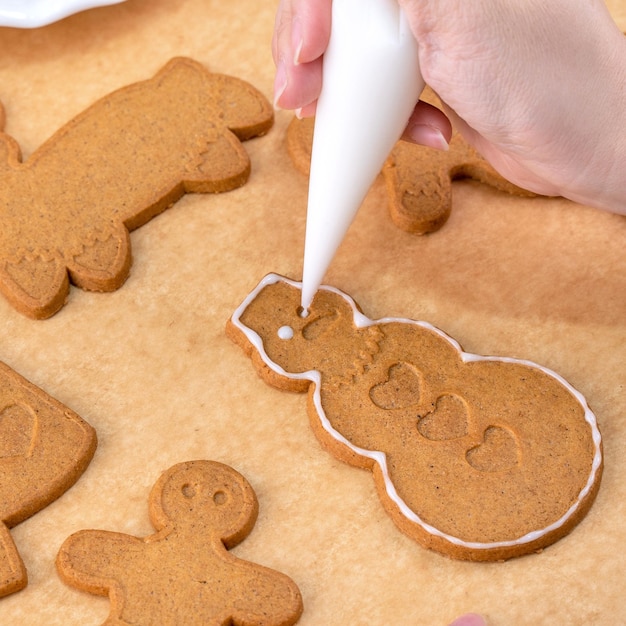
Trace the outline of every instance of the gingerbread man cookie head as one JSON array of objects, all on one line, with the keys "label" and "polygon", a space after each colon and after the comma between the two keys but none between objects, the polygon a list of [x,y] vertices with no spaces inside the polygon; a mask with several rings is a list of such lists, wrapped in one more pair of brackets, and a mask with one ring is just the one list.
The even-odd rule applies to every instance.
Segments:
[{"label": "gingerbread man cookie head", "polygon": [[[219,121],[242,141],[265,133],[271,124],[272,114],[266,98],[248,83],[235,77],[207,72],[203,65],[185,57],[175,57],[157,75],[163,82],[170,81],[173,87],[185,83],[186,88],[204,98],[207,111],[207,119]],[[163,90],[166,94],[169,90],[164,86]]]},{"label": "gingerbread man cookie head", "polygon": [[595,418],[582,395],[557,374],[537,364],[508,357],[487,357],[465,352],[455,340],[426,322],[398,318],[368,319],[347,294],[325,286],[316,295],[308,318],[298,317],[299,283],[269,274],[234,313],[227,327],[228,335],[249,354],[262,378],[277,388],[309,392],[308,409],[312,427],[323,446],[341,460],[372,471],[382,503],[399,527],[425,546],[459,558],[477,560],[499,560],[539,550],[569,532],[588,511],[598,489],[602,472],[601,438]]},{"label": "gingerbread man cookie head", "polygon": [[177,465],[165,472],[156,483],[151,494],[151,517],[155,526],[158,530],[172,525],[192,527],[201,520],[209,529],[213,540],[222,541],[227,548],[235,546],[247,536],[254,525],[258,514],[258,503],[250,484],[238,473],[228,467],[215,462],[205,461]]}]

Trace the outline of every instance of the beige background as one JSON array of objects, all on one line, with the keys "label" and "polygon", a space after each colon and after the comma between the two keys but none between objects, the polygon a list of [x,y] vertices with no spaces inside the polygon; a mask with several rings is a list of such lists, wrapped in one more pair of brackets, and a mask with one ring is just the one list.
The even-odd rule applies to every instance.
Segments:
[{"label": "beige background", "polygon": [[[464,611],[484,612],[492,626],[626,624],[624,596],[626,525],[626,373],[626,219],[556,199],[519,200],[468,182],[455,184],[453,215],[441,232],[422,238],[400,232],[388,219],[382,180],[376,182],[326,279],[351,294],[370,317],[401,316],[430,321],[447,331],[469,351],[530,359],[557,370],[584,393],[598,417],[604,437],[606,471],[596,504],[578,529],[543,553],[501,564],[475,564],[453,561],[422,549],[399,532],[380,506],[370,474],[339,463],[321,449],[308,427],[304,396],[276,391],[257,378],[247,357],[224,336],[224,321],[263,275],[273,270],[298,279],[301,271],[307,180],[291,166],[283,144],[290,113],[280,112],[269,135],[246,144],[254,170],[242,189],[216,196],[189,196],[131,235],[135,262],[128,282],[116,293],[92,294],[72,288],[67,306],[51,320],[26,320],[0,298],[0,359],[77,412],[97,429],[100,444],[92,464],[77,485],[51,506],[12,530],[31,577],[28,589],[0,601],[0,624],[98,625],[108,616],[109,602],[62,585],[52,564],[59,546],[70,533],[85,528],[103,528],[143,536],[153,532],[147,516],[147,493],[161,471],[180,461],[204,458],[228,463],[247,476],[259,496],[260,514],[256,528],[235,554],[283,571],[297,582],[305,599],[302,626],[388,624],[442,626]],[[190,55],[214,70],[250,80],[270,98],[273,78],[270,43],[275,7],[274,0],[129,0],[123,4],[82,13],[45,28],[29,31],[0,28],[0,95],[7,112],[6,131],[18,140],[26,157],[56,129],[97,98],[122,85],[150,76],[174,55]],[[626,1],[608,2],[619,27],[626,31]]]}]

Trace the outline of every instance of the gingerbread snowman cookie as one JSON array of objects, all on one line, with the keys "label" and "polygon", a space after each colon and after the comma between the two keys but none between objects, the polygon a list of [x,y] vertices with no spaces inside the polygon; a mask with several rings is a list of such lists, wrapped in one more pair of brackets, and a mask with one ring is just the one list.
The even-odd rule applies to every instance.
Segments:
[{"label": "gingerbread snowman cookie", "polygon": [[570,532],[589,510],[599,487],[603,461],[601,439],[595,417],[581,394],[554,372],[531,362],[502,357],[485,357],[465,352],[456,341],[426,322],[392,318],[369,320],[348,295],[329,287],[319,289],[305,318],[300,314],[301,284],[276,275],[268,275],[241,304],[227,324],[227,334],[244,349],[265,381],[283,390],[308,391],[308,410],[312,428],[323,446],[339,459],[372,472],[381,502],[399,528],[424,546],[456,558],[480,561],[502,560],[540,550]]}]

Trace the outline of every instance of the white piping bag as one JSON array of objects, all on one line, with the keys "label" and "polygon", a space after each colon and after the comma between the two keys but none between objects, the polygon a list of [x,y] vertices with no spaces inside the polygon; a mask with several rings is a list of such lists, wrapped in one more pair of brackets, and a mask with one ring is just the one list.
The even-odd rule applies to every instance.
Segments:
[{"label": "white piping bag", "polygon": [[424,87],[419,67],[417,45],[405,16],[396,0],[333,0],[330,42],[323,58],[323,85],[317,105],[312,150],[306,228],[301,306],[305,315],[334,256],[368,191],[381,169],[392,148],[403,132]]}]

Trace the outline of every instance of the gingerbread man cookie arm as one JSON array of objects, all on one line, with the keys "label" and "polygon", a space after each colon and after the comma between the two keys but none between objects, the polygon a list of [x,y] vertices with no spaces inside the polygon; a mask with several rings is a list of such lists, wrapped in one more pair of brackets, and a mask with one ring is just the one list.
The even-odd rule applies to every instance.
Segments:
[{"label": "gingerbread man cookie arm", "polygon": [[261,565],[237,558],[227,551],[217,550],[220,559],[226,563],[233,574],[233,578],[237,583],[230,593],[228,615],[233,624],[250,624],[256,626],[291,626],[297,622],[303,610],[302,598],[299,589],[293,580],[286,575]]},{"label": "gingerbread man cookie arm", "polygon": [[[74,587],[79,586],[92,594],[104,596],[109,595],[112,600],[119,591],[119,583],[115,580],[119,573],[119,563],[141,552],[142,540],[132,536],[116,532],[93,530],[83,530],[75,533],[66,539],[59,550],[56,560],[57,570],[62,580],[67,584]],[[94,559],[94,554],[99,556]]]},{"label": "gingerbread man cookie arm", "polygon": [[[219,94],[218,100],[219,112],[219,117],[229,130],[235,134],[240,141],[244,141],[264,135],[270,130],[274,121],[274,113],[269,101],[255,88],[248,83],[235,77],[213,73],[214,80],[220,82],[216,89]],[[205,73],[206,71],[201,65],[197,64]]]},{"label": "gingerbread man cookie arm", "polygon": [[12,169],[17,168],[21,164],[22,158],[21,150],[19,144],[10,136],[0,131],[0,169]]}]

